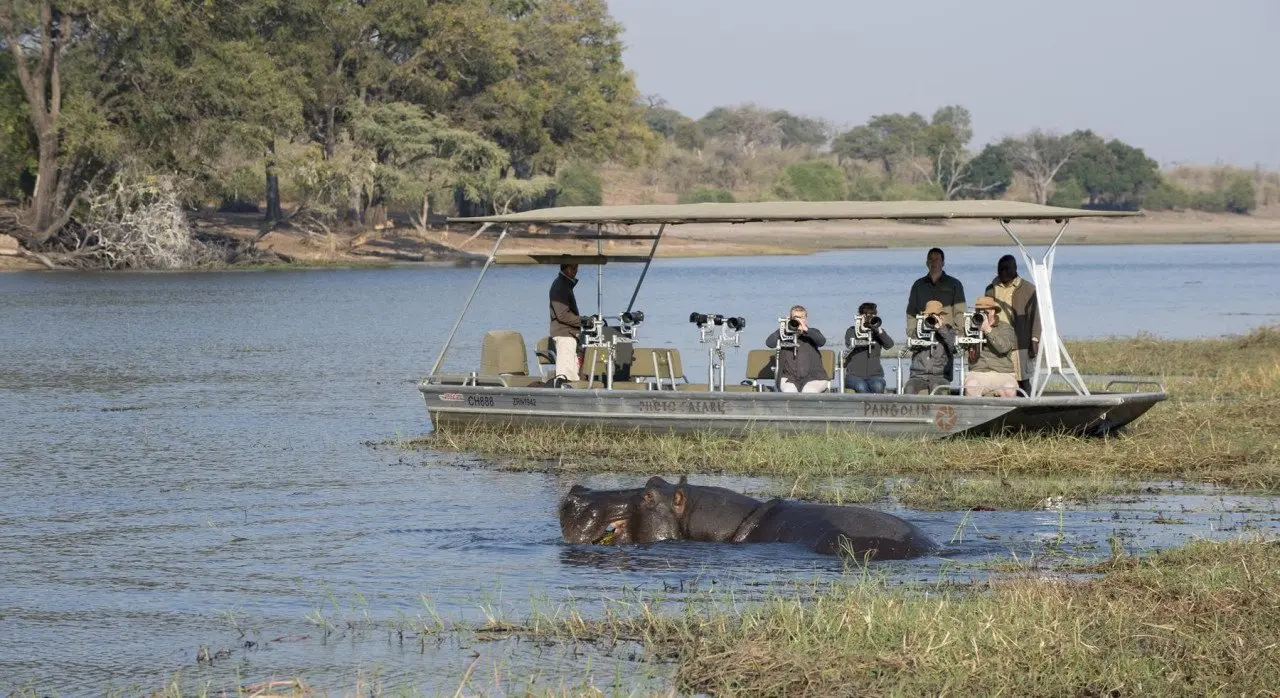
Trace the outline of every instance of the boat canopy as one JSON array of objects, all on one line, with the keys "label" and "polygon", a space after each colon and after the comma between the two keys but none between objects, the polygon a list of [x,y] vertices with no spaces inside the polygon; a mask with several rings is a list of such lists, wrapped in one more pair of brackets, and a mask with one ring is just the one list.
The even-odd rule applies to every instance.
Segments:
[{"label": "boat canopy", "polygon": [[450,222],[551,224],[659,224],[728,223],[839,220],[940,220],[944,219],[1063,220],[1086,217],[1121,217],[1141,215],[1140,212],[1083,210],[1012,201],[836,201],[828,202],[772,201],[745,203],[713,203],[654,205],[587,206],[548,208],[503,215],[451,218]]},{"label": "boat canopy", "polygon": [[494,256],[494,264],[503,265],[550,265],[573,264],[587,266],[611,263],[648,263],[651,257],[639,255],[574,254],[545,253],[547,254],[499,254]]}]

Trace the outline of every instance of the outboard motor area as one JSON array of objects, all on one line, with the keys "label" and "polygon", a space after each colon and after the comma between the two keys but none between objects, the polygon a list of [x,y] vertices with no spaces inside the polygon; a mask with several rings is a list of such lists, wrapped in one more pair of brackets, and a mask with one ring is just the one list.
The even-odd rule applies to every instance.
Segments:
[{"label": "outboard motor area", "polygon": [[719,314],[692,312],[689,319],[699,330],[699,343],[708,345],[708,384],[711,391],[725,391],[725,347],[731,346],[735,348],[740,347],[740,335],[746,326],[746,320],[741,317],[732,317]]}]

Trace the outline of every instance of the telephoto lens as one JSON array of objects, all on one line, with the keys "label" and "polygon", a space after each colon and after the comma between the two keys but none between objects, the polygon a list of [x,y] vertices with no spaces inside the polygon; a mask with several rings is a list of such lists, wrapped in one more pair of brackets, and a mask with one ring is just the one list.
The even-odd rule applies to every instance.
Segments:
[{"label": "telephoto lens", "polygon": [[621,317],[622,321],[628,324],[637,324],[643,322],[644,318],[644,312],[636,310],[634,311],[628,311],[623,313]]},{"label": "telephoto lens", "polygon": [[787,326],[788,330],[793,331],[798,331],[800,327],[800,321],[794,318],[790,318],[787,322]]},{"label": "telephoto lens", "polygon": [[873,316],[866,322],[866,326],[871,329],[877,329],[881,326],[882,322],[880,317],[876,316]]},{"label": "telephoto lens", "polygon": [[725,319],[724,316],[717,314],[711,316],[711,319],[714,325],[718,326],[723,324]]},{"label": "telephoto lens", "polygon": [[726,323],[731,330],[739,331],[745,329],[746,325],[746,320],[741,317],[731,317],[726,319]]},{"label": "telephoto lens", "polygon": [[978,332],[980,331],[984,321],[984,317],[979,313],[975,313],[970,316],[969,321],[970,328],[972,332]]},{"label": "telephoto lens", "polygon": [[708,319],[707,315],[694,312],[690,316],[689,321],[699,326],[702,326],[706,324]]},{"label": "telephoto lens", "polygon": [[924,319],[924,323],[926,327],[932,328],[936,328],[940,323],[939,318],[935,315],[929,315]]}]

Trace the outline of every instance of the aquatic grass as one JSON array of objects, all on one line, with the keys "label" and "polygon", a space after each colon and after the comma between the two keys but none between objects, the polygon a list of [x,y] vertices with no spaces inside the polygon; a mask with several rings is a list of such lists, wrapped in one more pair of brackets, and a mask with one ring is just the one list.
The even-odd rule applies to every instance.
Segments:
[{"label": "aquatic grass", "polygon": [[[1138,481],[1182,480],[1220,485],[1243,491],[1280,492],[1280,330],[1267,326],[1245,336],[1218,340],[1163,340],[1145,337],[1072,343],[1071,349],[1083,371],[1094,373],[1148,373],[1164,379],[1170,396],[1121,433],[1097,439],[1070,435],[1017,434],[988,437],[958,437],[937,441],[835,431],[801,436],[761,430],[740,436],[705,433],[685,435],[579,428],[476,428],[444,430],[419,439],[397,442],[401,447],[470,452],[497,459],[503,469],[567,472],[760,475],[782,478],[798,490],[819,490],[822,483],[853,477],[898,476],[934,476],[931,486],[950,484],[956,493],[973,490],[967,483],[998,478],[1012,487],[987,488],[984,497],[999,494],[997,506],[1021,506],[1058,492],[1067,481],[1084,481],[1075,489],[1080,497],[1129,492]],[[951,498],[940,495],[919,502],[929,508],[980,504],[974,496]]]},{"label": "aquatic grass", "polygon": [[1017,574],[976,585],[943,587],[929,592],[891,587],[875,576],[833,585],[815,594],[781,594],[733,606],[700,606],[684,614],[619,613],[574,629],[575,637],[596,636],[600,641],[640,639],[650,659],[675,661],[677,689],[682,693],[777,695],[976,695],[1272,695],[1280,680],[1280,614],[1275,613],[1275,589],[1280,587],[1280,543],[1256,541],[1198,542],[1139,561],[1120,556],[1093,569],[1106,575],[1083,583],[1044,578],[1038,573]]}]

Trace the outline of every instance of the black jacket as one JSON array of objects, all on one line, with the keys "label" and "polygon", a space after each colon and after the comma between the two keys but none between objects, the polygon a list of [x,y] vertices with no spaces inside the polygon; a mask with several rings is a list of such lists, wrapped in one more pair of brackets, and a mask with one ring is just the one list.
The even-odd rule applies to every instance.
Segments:
[{"label": "black jacket", "polygon": [[578,279],[571,279],[560,272],[551,286],[549,294],[550,316],[549,337],[578,337],[581,331],[579,311],[573,291]]},{"label": "black jacket", "polygon": [[[814,380],[828,380],[828,376],[823,364],[819,348],[826,343],[825,336],[816,328],[810,327],[806,333],[799,336],[795,349],[785,348],[779,351],[777,377],[786,378],[799,389],[803,389],[805,383]],[[778,346],[781,334],[776,330],[766,338],[766,347],[773,348]]]}]

